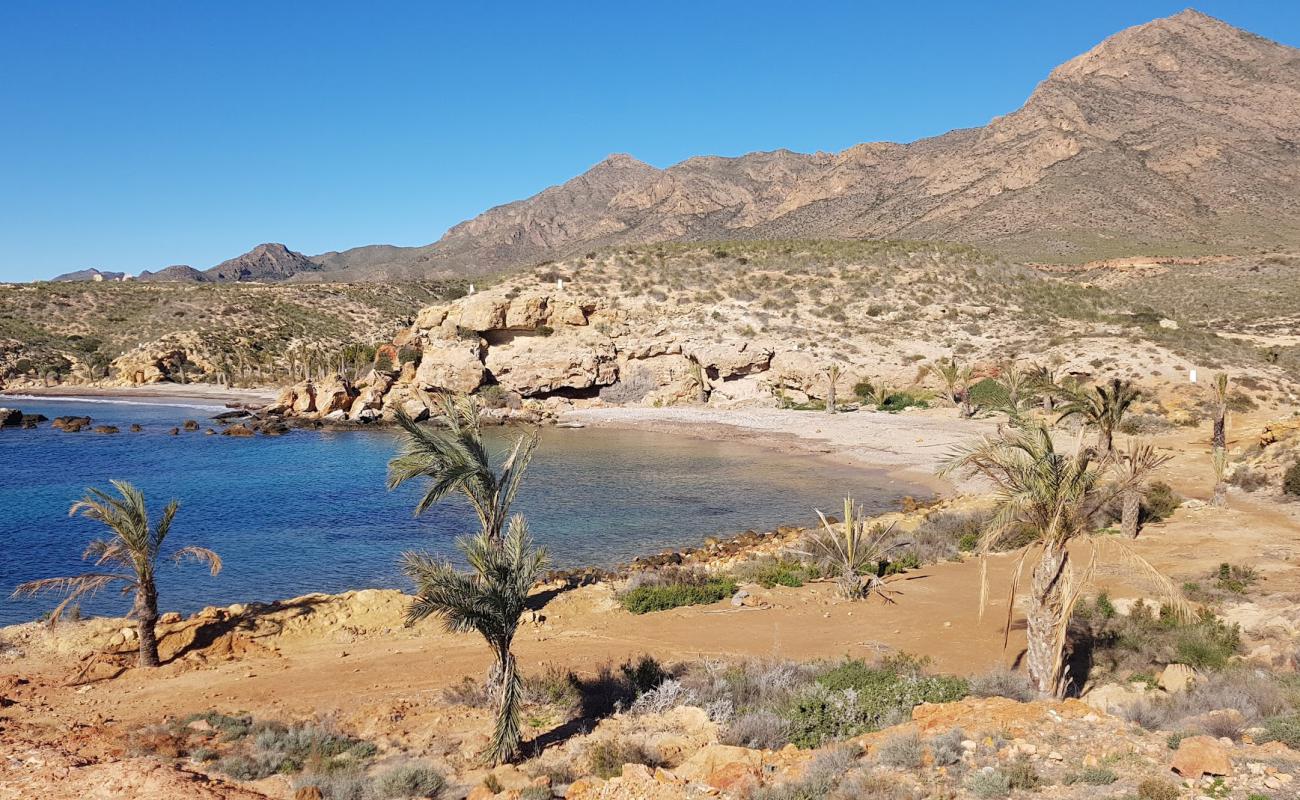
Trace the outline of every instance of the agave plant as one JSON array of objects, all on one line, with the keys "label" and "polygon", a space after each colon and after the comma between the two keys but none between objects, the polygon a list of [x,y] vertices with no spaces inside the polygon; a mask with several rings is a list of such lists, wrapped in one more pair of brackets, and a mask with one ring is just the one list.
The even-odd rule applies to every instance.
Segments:
[{"label": "agave plant", "polygon": [[455,632],[478,632],[487,643],[495,659],[493,677],[498,696],[496,721],[492,738],[485,755],[494,765],[515,760],[521,754],[520,709],[522,698],[522,684],[511,648],[521,617],[526,610],[529,591],[541,574],[547,562],[546,550],[535,547],[524,517],[516,514],[510,521],[504,540],[496,541],[484,530],[475,536],[458,540],[457,546],[471,566],[470,573],[459,572],[449,563],[422,553],[403,554],[403,570],[417,585],[416,597],[408,608],[406,618],[409,625],[432,615],[441,618],[447,630]]},{"label": "agave plant", "polygon": [[807,535],[798,553],[814,562],[828,574],[834,576],[843,596],[852,599],[866,598],[875,590],[883,599],[889,599],[883,588],[883,581],[879,574],[882,561],[895,549],[906,546],[906,542],[889,544],[894,526],[871,525],[867,522],[863,509],[847,496],[844,500],[844,520],[840,523],[833,523],[818,509],[822,528]]},{"label": "agave plant", "polygon": [[1095,386],[1089,390],[1078,390],[1071,392],[1069,401],[1062,407],[1057,422],[1076,416],[1081,417],[1087,427],[1096,428],[1097,442],[1096,447],[1101,457],[1106,458],[1112,454],[1114,433],[1119,427],[1127,410],[1140,399],[1141,393],[1128,381],[1114,377],[1107,385]]},{"label": "agave plant", "polygon": [[1128,449],[1120,453],[1115,463],[1115,469],[1122,481],[1128,484],[1128,488],[1121,496],[1121,531],[1130,538],[1136,538],[1139,532],[1141,512],[1141,503],[1146,491],[1146,482],[1149,476],[1170,460],[1170,455],[1158,454],[1149,442],[1135,442],[1130,443]]},{"label": "agave plant", "polygon": [[482,438],[477,401],[470,397],[443,396],[437,418],[445,430],[420,425],[399,409],[395,418],[406,434],[404,448],[401,454],[389,462],[388,489],[393,489],[416,478],[428,478],[428,487],[414,509],[418,516],[453,492],[461,493],[477,516],[481,528],[492,540],[500,540],[513,501],[538,443],[536,432],[518,437],[498,471]]},{"label": "agave plant", "polygon": [[[122,594],[135,594],[131,615],[138,621],[138,662],[141,667],[156,667],[160,663],[157,643],[158,595],[155,572],[179,505],[174,499],[166,505],[156,524],[151,524],[146,501],[142,492],[127,481],[112,480],[111,484],[120,496],[115,497],[97,488],[88,488],[86,496],[71,506],[69,516],[79,515],[103,523],[113,534],[108,538],[92,540],[82,556],[104,570],[70,577],[49,578],[23,583],[16,588],[12,597],[32,596],[44,592],[62,592],[66,595],[50,615],[51,624],[56,623],[68,606],[111,585],[120,584]],[[192,559],[208,564],[212,575],[218,574],[223,566],[220,557],[212,550],[196,546],[185,546],[175,550],[169,557],[175,562]]]},{"label": "agave plant", "polygon": [[[957,471],[988,480],[995,486],[995,513],[981,533],[976,549],[981,561],[981,612],[988,602],[987,556],[1012,535],[1032,534],[1033,540],[1019,555],[1011,578],[1004,631],[1004,645],[1008,641],[1019,582],[1027,563],[1037,554],[1030,572],[1026,662],[1030,677],[1041,693],[1061,697],[1070,685],[1065,660],[1067,630],[1073,611],[1093,575],[1099,558],[1114,550],[1117,562],[1148,578],[1158,592],[1183,616],[1191,611],[1173,584],[1117,537],[1096,535],[1101,509],[1142,484],[1151,469],[1116,468],[1114,460],[1099,460],[1096,451],[1077,440],[1071,452],[1057,452],[1048,429],[1038,424],[1030,428],[1013,428],[957,450],[942,469],[944,473]],[[1072,566],[1071,547],[1083,546],[1089,557],[1078,573]]]}]

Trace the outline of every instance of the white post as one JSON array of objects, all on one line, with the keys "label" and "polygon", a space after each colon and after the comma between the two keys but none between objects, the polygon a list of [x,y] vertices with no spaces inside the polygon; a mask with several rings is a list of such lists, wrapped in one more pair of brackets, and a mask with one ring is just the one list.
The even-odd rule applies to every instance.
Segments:
[{"label": "white post", "polygon": [[474,284],[470,283],[468,290],[468,294],[470,295],[474,294],[475,290]]},{"label": "white post", "polygon": [[562,278],[558,278],[560,279],[557,279],[557,289],[562,290],[563,290],[563,288],[564,282]]},{"label": "white post", "polygon": [[1191,368],[1189,374],[1189,382],[1193,384],[1197,383],[1197,371],[1195,368]]}]

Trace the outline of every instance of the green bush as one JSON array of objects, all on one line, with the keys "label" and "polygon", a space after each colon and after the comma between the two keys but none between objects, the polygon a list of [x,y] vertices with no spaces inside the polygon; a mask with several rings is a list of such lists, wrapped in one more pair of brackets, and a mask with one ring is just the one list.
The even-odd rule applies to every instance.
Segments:
[{"label": "green bush", "polygon": [[433,768],[420,764],[403,764],[395,767],[375,777],[372,782],[372,793],[377,797],[386,800],[393,798],[437,798],[446,786],[446,781],[443,775]]},{"label": "green bush", "polygon": [[692,605],[705,605],[718,602],[734,595],[736,591],[735,581],[729,578],[711,578],[700,582],[670,583],[640,586],[622,594],[620,601],[624,608],[635,614],[641,614]]},{"label": "green bush", "polygon": [[910,407],[922,408],[928,408],[928,402],[921,397],[906,391],[898,391],[890,394],[883,403],[878,406],[878,411],[891,412],[898,412]]},{"label": "green bush", "polygon": [[1257,739],[1260,743],[1274,741],[1280,742],[1295,750],[1300,750],[1300,713],[1269,718],[1263,722],[1264,733]]},{"label": "green bush", "polygon": [[815,682],[795,695],[781,714],[790,721],[790,741],[801,747],[817,747],[828,741],[840,740],[875,730],[905,719],[916,705],[923,703],[953,702],[968,695],[968,683],[963,679],[950,676],[926,675],[921,671],[922,663],[910,657],[896,657],[872,666],[858,659],[846,660],[820,675]]},{"label": "green bush", "polygon": [[1300,496],[1300,461],[1297,461],[1285,471],[1283,476],[1282,489],[1285,494],[1292,496]]},{"label": "green bush", "polygon": [[1181,619],[1169,606],[1156,609],[1141,601],[1135,604],[1127,616],[1107,612],[1104,597],[1092,602],[1080,601],[1071,624],[1071,637],[1076,641],[1084,640],[1090,643],[1094,665],[1115,673],[1149,671],[1152,666],[1178,662],[1200,669],[1217,670],[1227,666],[1241,646],[1239,627],[1225,623],[1208,610],[1203,610],[1192,620]]},{"label": "green bush", "polygon": [[803,586],[806,581],[820,577],[820,571],[815,566],[792,559],[776,559],[752,561],[741,565],[735,570],[734,575],[737,580],[757,583],[767,589],[775,586],[798,587]]},{"label": "green bush", "polygon": [[987,409],[1004,408],[1010,403],[1009,393],[1006,386],[991,377],[987,377],[970,386],[968,393],[969,399],[972,404]]},{"label": "green bush", "polygon": [[893,560],[884,562],[884,575],[892,575],[902,573],[910,570],[919,568],[921,565],[920,557],[914,552],[906,551]]},{"label": "green bush", "polygon": [[1078,772],[1067,774],[1062,781],[1067,785],[1079,783],[1096,786],[1109,785],[1118,780],[1118,775],[1112,770],[1105,767],[1097,766],[1093,767],[1085,767]]},{"label": "green bush", "polygon": [[874,392],[874,386],[868,381],[863,380],[857,383],[853,388],[854,395],[862,402],[869,402]]},{"label": "green bush", "polygon": [[1168,518],[1182,504],[1182,497],[1176,493],[1170,485],[1161,481],[1156,481],[1149,484],[1141,505],[1140,513],[1141,519],[1145,522],[1157,522]]}]

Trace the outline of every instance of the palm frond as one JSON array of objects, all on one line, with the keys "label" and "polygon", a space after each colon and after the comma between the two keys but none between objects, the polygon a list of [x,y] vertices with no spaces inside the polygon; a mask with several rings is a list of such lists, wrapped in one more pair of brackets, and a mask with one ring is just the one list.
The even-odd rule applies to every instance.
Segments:
[{"label": "palm frond", "polygon": [[172,556],[173,561],[179,563],[186,559],[191,559],[201,563],[205,563],[209,566],[210,574],[214,576],[220,573],[223,565],[220,557],[214,550],[198,546],[188,546],[178,549]]}]

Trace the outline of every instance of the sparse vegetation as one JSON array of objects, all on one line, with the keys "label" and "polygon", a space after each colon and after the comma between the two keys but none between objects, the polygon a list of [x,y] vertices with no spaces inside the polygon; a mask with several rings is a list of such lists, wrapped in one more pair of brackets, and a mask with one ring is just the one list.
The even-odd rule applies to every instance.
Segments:
[{"label": "sparse vegetation", "polygon": [[642,614],[685,606],[712,604],[731,597],[736,591],[736,582],[728,577],[717,577],[684,570],[675,570],[660,574],[649,574],[638,576],[633,585],[620,593],[619,600],[623,607],[634,614]]}]

